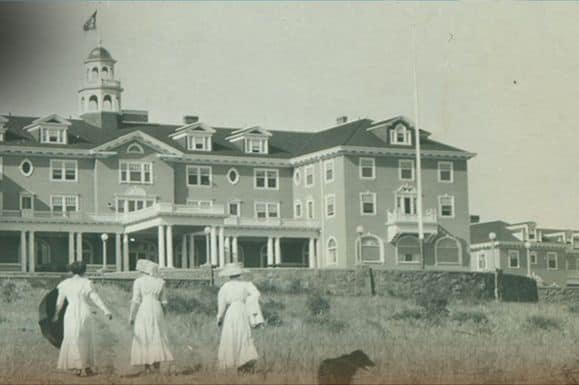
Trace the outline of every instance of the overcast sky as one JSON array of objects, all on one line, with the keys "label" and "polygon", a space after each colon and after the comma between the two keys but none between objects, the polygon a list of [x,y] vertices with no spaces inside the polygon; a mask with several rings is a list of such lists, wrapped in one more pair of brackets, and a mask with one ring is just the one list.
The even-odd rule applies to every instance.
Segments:
[{"label": "overcast sky", "polygon": [[[99,37],[118,62],[116,70],[124,88],[123,109],[148,109],[152,121],[177,124],[185,114],[196,114],[209,125],[238,127],[260,125],[268,129],[317,130],[331,126],[337,116],[366,117],[377,120],[403,114],[414,120],[410,24],[416,21],[418,83],[421,127],[433,133],[433,138],[479,154],[469,163],[470,205],[472,214],[480,214],[483,220],[502,219],[509,221],[536,220],[543,226],[579,228],[579,164],[577,160],[579,96],[579,53],[578,36],[579,4],[526,2],[473,4],[433,2],[416,5],[393,2],[258,2],[226,3],[207,2],[149,3],[11,4],[0,4],[0,112],[35,116],[57,113],[67,116],[77,114],[76,92],[82,80],[82,61]],[[97,32],[83,33],[82,24],[97,7]]]}]

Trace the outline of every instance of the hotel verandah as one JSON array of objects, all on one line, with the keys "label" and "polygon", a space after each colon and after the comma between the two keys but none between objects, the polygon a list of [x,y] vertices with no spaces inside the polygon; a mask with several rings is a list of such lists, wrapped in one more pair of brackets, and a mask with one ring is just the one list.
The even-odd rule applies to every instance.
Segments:
[{"label": "hotel verandah", "polygon": [[[228,261],[242,261],[246,267],[286,266],[332,268],[347,268],[363,262],[396,268],[419,268],[422,264],[417,235],[418,227],[416,207],[414,132],[411,122],[402,117],[379,121],[339,118],[335,126],[312,133],[271,130],[256,126],[240,129],[211,127],[194,116],[185,116],[182,126],[149,123],[147,112],[121,109],[122,86],[115,78],[115,61],[107,50],[97,46],[84,61],[85,81],[78,94],[80,119],[69,119],[56,115],[41,117],[0,115],[0,270],[25,271],[63,271],[69,262],[83,258],[91,268],[122,271],[133,269],[137,258],[157,260],[162,267],[193,268],[210,263],[216,267]],[[466,269],[470,267],[467,162],[474,154],[431,140],[429,132],[421,131],[425,245],[424,262],[427,268]]]}]

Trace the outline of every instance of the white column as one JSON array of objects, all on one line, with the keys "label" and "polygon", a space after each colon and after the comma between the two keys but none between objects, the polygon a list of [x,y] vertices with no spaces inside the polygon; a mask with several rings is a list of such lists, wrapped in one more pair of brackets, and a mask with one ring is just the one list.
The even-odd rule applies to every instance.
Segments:
[{"label": "white column", "polygon": [[188,268],[192,268],[195,267],[195,241],[194,234],[189,234],[189,261]]},{"label": "white column", "polygon": [[225,263],[225,254],[224,235],[224,229],[223,227],[219,227],[219,265],[224,267]]},{"label": "white column", "polygon": [[71,264],[75,261],[75,253],[74,236],[74,232],[69,232],[68,235],[68,263]]},{"label": "white column", "polygon": [[34,231],[30,231],[29,234],[28,250],[29,264],[29,272],[35,272],[36,257],[35,252],[35,235]]},{"label": "white column", "polygon": [[[79,231],[76,235],[76,261],[82,261],[82,233],[80,232]],[[93,261],[88,261],[91,262]]]},{"label": "white column", "polygon": [[106,268],[108,263],[107,258],[107,242],[106,240],[102,240],[102,264],[103,272]]},{"label": "white column", "polygon": [[321,242],[320,238],[319,238],[315,240],[316,259],[315,257],[316,264],[316,268],[320,268],[322,266],[322,262],[321,257],[323,253],[321,247]]},{"label": "white column", "polygon": [[275,255],[274,263],[277,265],[281,264],[281,252],[280,239],[281,238],[277,237],[275,239],[275,252],[274,257]]},{"label": "white column", "polygon": [[272,266],[274,263],[273,239],[272,237],[268,237],[267,246],[267,266]]},{"label": "white column", "polygon": [[181,268],[187,268],[187,261],[188,257],[187,252],[187,244],[188,238],[187,234],[183,234],[182,236],[181,249]]},{"label": "white column", "polygon": [[225,237],[225,241],[224,250],[226,264],[232,262],[231,257],[231,248],[230,237],[228,236]]},{"label": "white column", "polygon": [[211,228],[210,239],[211,243],[210,247],[211,255],[211,263],[212,265],[216,265],[218,264],[217,247],[217,239],[216,228],[212,226]]},{"label": "white column", "polygon": [[164,226],[159,224],[158,229],[158,259],[159,267],[164,268],[165,266],[165,235]]},{"label": "white column", "polygon": [[211,263],[210,238],[210,233],[205,235],[206,245],[206,260],[205,265],[210,265]]},{"label": "white column", "polygon": [[309,254],[309,259],[308,263],[310,268],[314,268],[315,266],[315,245],[314,238],[309,238]]},{"label": "white column", "polygon": [[21,270],[22,272],[26,272],[27,266],[27,248],[26,235],[26,231],[21,231],[20,234],[20,254]]},{"label": "white column", "polygon": [[232,256],[233,262],[239,262],[238,251],[238,241],[237,236],[234,236],[232,239]]},{"label": "white column", "polygon": [[167,256],[167,267],[170,268],[174,268],[173,247],[172,225],[167,225],[167,229],[166,234],[167,238],[166,240],[167,252],[166,250]]},{"label": "white column", "polygon": [[121,234],[116,232],[115,237],[115,253],[116,271],[118,272],[122,271],[122,251],[121,253],[122,248],[121,239]]},{"label": "white column", "polygon": [[124,271],[129,271],[130,266],[129,259],[129,234],[125,233],[123,235],[123,259]]}]

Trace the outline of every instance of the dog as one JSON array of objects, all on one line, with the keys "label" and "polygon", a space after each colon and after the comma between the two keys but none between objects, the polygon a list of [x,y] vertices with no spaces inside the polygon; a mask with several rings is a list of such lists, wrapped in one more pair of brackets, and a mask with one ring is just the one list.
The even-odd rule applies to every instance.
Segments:
[{"label": "dog", "polygon": [[335,358],[323,360],[320,364],[318,372],[318,385],[347,385],[351,384],[352,379],[358,369],[366,369],[375,366],[375,363],[361,350],[357,350],[345,355]]}]

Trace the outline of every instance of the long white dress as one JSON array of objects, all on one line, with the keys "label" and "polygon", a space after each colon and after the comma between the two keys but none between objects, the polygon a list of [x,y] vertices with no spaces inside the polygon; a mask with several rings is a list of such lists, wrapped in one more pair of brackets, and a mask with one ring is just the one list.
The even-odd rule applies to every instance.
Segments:
[{"label": "long white dress", "polygon": [[133,296],[132,301],[139,305],[134,324],[134,334],[131,352],[131,365],[137,365],[152,364],[156,362],[169,361],[173,361],[173,356],[170,350],[164,314],[161,303],[166,304],[167,302],[165,291],[165,281],[160,278],[145,275],[136,279],[133,286]]},{"label": "long white dress", "polygon": [[88,278],[76,275],[63,281],[57,286],[58,290],[57,308],[61,308],[66,298],[68,305],[66,309],[63,322],[64,330],[63,341],[60,350],[57,366],[58,369],[85,369],[94,366],[93,323],[90,306],[88,302],[89,297],[105,314],[110,313],[94,289],[92,283]]},{"label": "long white dress", "polygon": [[258,356],[251,334],[251,329],[249,321],[249,316],[246,305],[246,301],[252,296],[259,295],[259,290],[250,282],[233,280],[225,283],[220,289],[218,295],[218,311],[217,320],[223,319],[221,337],[218,353],[218,367],[221,369],[231,369],[238,368],[251,361],[257,360]]}]

